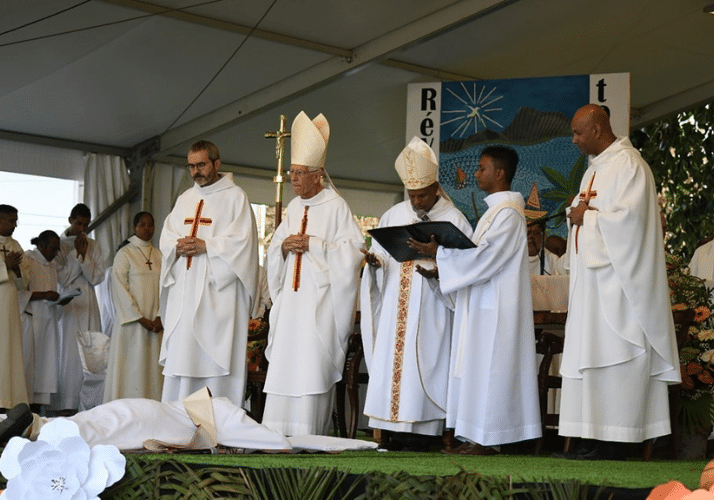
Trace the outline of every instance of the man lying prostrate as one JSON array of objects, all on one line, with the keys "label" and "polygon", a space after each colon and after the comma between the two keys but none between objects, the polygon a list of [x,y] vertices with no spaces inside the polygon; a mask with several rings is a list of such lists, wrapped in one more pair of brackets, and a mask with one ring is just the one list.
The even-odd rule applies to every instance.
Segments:
[{"label": "man lying prostrate", "polygon": [[[206,387],[188,397],[182,402],[163,403],[148,399],[118,399],[66,418],[78,424],[81,436],[90,446],[101,445],[114,445],[121,450],[147,449],[157,452],[172,450],[211,449],[218,445],[252,450],[319,451],[335,451],[376,449],[377,443],[358,440],[323,436],[299,436],[288,438],[252,420],[243,409],[233,404],[226,398],[212,398]],[[19,405],[8,412],[8,418],[0,422],[0,443],[4,443],[13,436],[23,435],[32,439],[36,438],[42,425],[51,420],[29,413],[29,407]],[[27,423],[28,417],[32,421],[29,429]]]}]

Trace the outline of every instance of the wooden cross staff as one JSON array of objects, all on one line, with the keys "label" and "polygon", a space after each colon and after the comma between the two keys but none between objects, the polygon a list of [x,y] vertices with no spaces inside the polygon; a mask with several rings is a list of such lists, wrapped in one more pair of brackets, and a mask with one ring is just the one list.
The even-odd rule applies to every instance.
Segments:
[{"label": "wooden cross staff", "polygon": [[286,181],[283,175],[284,167],[285,138],[290,137],[290,132],[286,130],[286,123],[287,117],[284,115],[280,115],[280,127],[278,131],[272,132],[265,132],[265,138],[276,138],[276,143],[277,173],[274,178],[274,182],[276,186],[275,205],[275,220],[274,227],[277,228],[281,222],[283,191],[283,183]]}]

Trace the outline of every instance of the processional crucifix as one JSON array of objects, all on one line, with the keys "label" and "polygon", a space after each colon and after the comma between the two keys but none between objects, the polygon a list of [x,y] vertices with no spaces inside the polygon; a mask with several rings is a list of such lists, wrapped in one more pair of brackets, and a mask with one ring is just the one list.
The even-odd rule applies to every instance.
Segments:
[{"label": "processional crucifix", "polygon": [[276,186],[275,195],[275,218],[274,227],[277,228],[281,222],[283,190],[283,183],[286,181],[283,175],[284,165],[285,139],[290,136],[290,132],[286,128],[287,117],[284,115],[280,115],[280,127],[278,131],[272,132],[265,132],[265,138],[276,138],[276,147],[275,147],[277,162],[277,172],[274,178],[274,182]]}]

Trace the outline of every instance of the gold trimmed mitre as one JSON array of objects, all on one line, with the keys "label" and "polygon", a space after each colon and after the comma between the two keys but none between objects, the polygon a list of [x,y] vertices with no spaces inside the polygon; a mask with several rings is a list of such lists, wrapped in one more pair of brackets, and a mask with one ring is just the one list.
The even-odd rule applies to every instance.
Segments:
[{"label": "gold trimmed mitre", "polygon": [[301,111],[295,118],[292,124],[290,132],[291,136],[291,164],[299,165],[316,168],[324,168],[325,163],[327,146],[329,141],[330,131],[329,123],[322,113],[320,114],[311,121],[304,111]]},{"label": "gold trimmed mitre", "polygon": [[406,189],[410,190],[421,189],[429,186],[437,181],[438,165],[438,161],[434,152],[423,140],[415,136],[402,151],[397,158],[395,162],[395,168],[399,175]]}]

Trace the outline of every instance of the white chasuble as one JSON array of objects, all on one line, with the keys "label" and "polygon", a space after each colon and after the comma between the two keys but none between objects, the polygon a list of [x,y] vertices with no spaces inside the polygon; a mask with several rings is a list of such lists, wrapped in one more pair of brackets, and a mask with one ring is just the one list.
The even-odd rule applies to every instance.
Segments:
[{"label": "white chasuble", "polygon": [[[242,406],[246,376],[246,348],[248,323],[258,281],[258,243],[255,219],[247,197],[242,189],[234,184],[232,174],[223,172],[221,179],[205,188],[195,184],[178,198],[175,207],[165,220],[160,240],[160,248],[163,255],[161,274],[161,308],[164,331],[159,363],[163,365],[164,383],[162,402],[180,400],[207,385],[214,396],[223,396]],[[206,253],[189,258],[176,255],[176,241],[189,235],[193,232],[206,243]]]},{"label": "white chasuble", "polygon": [[58,285],[57,271],[54,262],[48,262],[38,249],[26,251],[23,257],[23,277],[27,287],[18,293],[23,331],[23,347],[26,379],[30,402],[37,404],[50,404],[50,395],[58,392],[59,376],[59,318],[63,307],[45,300],[30,300],[32,292],[57,291]]},{"label": "white chasuble", "polygon": [[161,251],[134,235],[129,238],[129,243],[120,249],[115,256],[112,268],[111,290],[115,317],[110,347],[103,402],[124,398],[143,398],[161,400],[163,378],[159,361],[162,333],[149,331],[137,322],[142,318],[153,320],[159,315],[159,286],[162,258]]},{"label": "white chasuble", "polygon": [[448,395],[446,426],[454,428],[456,436],[486,446],[490,446],[538,438],[541,432],[531,288],[528,266],[526,223],[523,213],[524,201],[520,192],[496,192],[484,198],[489,208],[481,217],[472,238],[477,247],[463,250],[438,247],[437,260],[442,294],[456,294]]},{"label": "white chasuble", "polygon": [[[393,259],[374,239],[370,251],[377,256],[381,265],[377,268],[367,265],[364,270],[361,292],[361,331],[365,354],[365,362],[370,376],[363,413],[370,417],[369,426],[377,428],[436,435],[441,432],[446,412],[446,399],[453,313],[429,285],[428,280],[415,271],[417,264],[429,269],[435,266],[434,261],[422,260],[400,263]],[[468,236],[472,233],[472,228],[462,213],[449,201],[441,197],[427,214],[431,221],[449,221]],[[379,227],[399,226],[419,222],[410,201],[404,201],[389,209],[380,220]]]},{"label": "white chasuble", "polygon": [[[660,398],[667,384],[680,382],[680,371],[670,304],[662,233],[654,179],[648,166],[626,138],[620,138],[597,157],[592,157],[581,184],[581,192],[590,191],[589,210],[585,212],[582,227],[570,229],[569,242],[570,274],[569,306],[560,374],[565,378],[562,393],[559,432],[563,435],[614,441],[636,442],[669,433],[669,418],[667,398]],[[591,402],[607,400],[616,393],[631,395],[630,404],[602,407],[593,407]],[[661,401],[658,407],[645,406],[645,401]],[[598,382],[618,378],[615,386]],[[576,196],[573,207],[580,203]],[[617,371],[617,377],[607,374]],[[644,400],[634,395],[645,395]]]},{"label": "white chasuble", "polygon": [[0,236],[0,307],[4,313],[0,317],[0,370],[0,407],[10,408],[22,402],[28,403],[28,394],[23,363],[23,346],[22,331],[18,301],[18,285],[22,280],[6,268],[5,259],[6,252],[22,252],[22,248],[17,241],[8,236]]},{"label": "white chasuble", "polygon": [[[99,245],[95,240],[88,238],[88,247],[85,256],[78,255],[75,246],[76,236],[70,236],[63,232],[60,238],[60,252],[54,260],[57,266],[61,294],[77,289],[81,289],[81,295],[73,298],[71,302],[62,308],[62,314],[60,322],[60,368],[59,391],[52,396],[52,408],[58,410],[80,408],[80,393],[84,378],[77,340],[78,332],[101,331],[101,321],[98,303],[94,287],[105,279],[104,259]],[[102,400],[100,395],[97,399]]]},{"label": "white chasuble", "polygon": [[[326,395],[342,376],[348,338],[354,327],[354,316],[359,280],[359,270],[363,255],[359,252],[364,240],[345,201],[328,187],[309,199],[295,198],[288,204],[286,216],[275,232],[268,250],[267,270],[270,293],[273,303],[270,315],[270,329],[266,356],[270,362],[264,391],[268,394],[263,423],[288,435],[299,433],[323,433],[322,423],[329,422],[330,405],[323,401],[309,401],[311,396]],[[298,290],[293,290],[296,256],[293,252],[283,259],[281,246],[286,237],[300,232],[305,211],[305,205],[309,207],[305,232],[309,237],[309,250],[302,254]],[[306,402],[301,417],[294,415],[294,421],[284,421],[284,406],[290,402],[288,398],[304,398]]]}]

